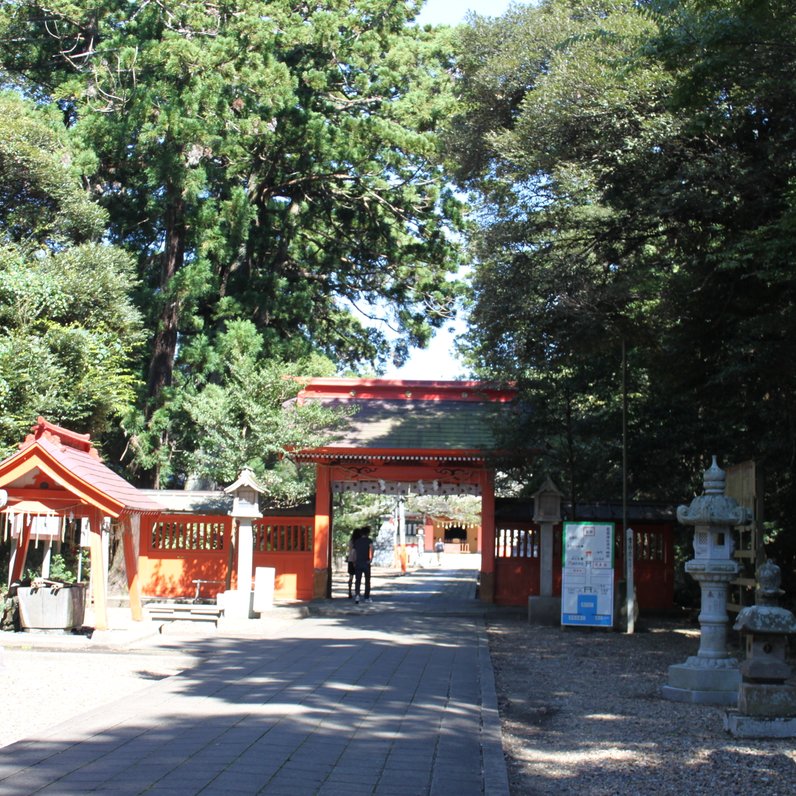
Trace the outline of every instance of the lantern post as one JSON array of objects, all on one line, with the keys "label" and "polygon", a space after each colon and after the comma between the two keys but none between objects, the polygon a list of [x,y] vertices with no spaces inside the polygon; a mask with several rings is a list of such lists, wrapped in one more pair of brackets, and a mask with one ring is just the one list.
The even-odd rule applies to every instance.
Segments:
[{"label": "lantern post", "polygon": [[561,505],[562,493],[548,476],[540,488],[534,495],[534,512],[533,519],[539,526],[540,594],[528,597],[528,621],[539,624],[558,624],[561,616],[561,599],[553,595],[553,527],[561,521]]},{"label": "lantern post", "polygon": [[237,589],[226,592],[224,599],[225,615],[236,619],[249,619],[252,615],[253,534],[253,520],[262,517],[259,507],[258,497],[265,491],[256,480],[253,472],[248,468],[244,468],[235,482],[223,491],[233,496],[233,507],[229,513],[233,520],[233,531],[237,525]]},{"label": "lantern post", "polygon": [[677,507],[677,518],[680,524],[694,526],[694,558],[685,563],[685,569],[699,584],[701,592],[700,631],[700,645],[697,654],[688,658],[685,663],[669,667],[668,684],[661,689],[665,698],[676,701],[733,706],[737,705],[740,676],[738,661],[727,650],[728,617],[726,605],[729,582],[736,577],[739,567],[733,556],[734,545],[732,531],[735,526],[748,524],[752,518],[750,512],[725,494],[726,474],[718,465],[714,455],[711,466],[704,472],[704,494],[693,499],[690,505]]}]

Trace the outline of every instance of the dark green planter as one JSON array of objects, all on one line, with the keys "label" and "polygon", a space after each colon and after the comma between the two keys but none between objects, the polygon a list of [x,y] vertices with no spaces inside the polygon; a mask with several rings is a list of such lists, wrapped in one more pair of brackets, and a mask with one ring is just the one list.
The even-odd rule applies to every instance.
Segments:
[{"label": "dark green planter", "polygon": [[66,631],[82,627],[85,615],[85,600],[86,584],[60,584],[54,585],[46,584],[40,587],[18,587],[17,592],[19,607],[20,623],[24,631]]}]

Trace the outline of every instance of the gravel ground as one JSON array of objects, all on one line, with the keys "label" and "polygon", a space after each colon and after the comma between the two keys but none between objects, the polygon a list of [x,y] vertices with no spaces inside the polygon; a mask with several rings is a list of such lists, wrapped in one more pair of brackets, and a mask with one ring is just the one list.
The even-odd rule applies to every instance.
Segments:
[{"label": "gravel ground", "polygon": [[[643,624],[634,636],[600,630],[531,626],[520,616],[490,619],[489,633],[512,796],[539,794],[574,794],[592,796],[612,794],[745,794],[777,796],[796,793],[796,739],[764,741],[736,739],[723,730],[724,709],[664,701],[659,695],[670,664],[683,662],[698,649],[698,628],[684,630],[681,623]],[[65,651],[0,646],[0,681],[4,686],[0,719],[0,746],[36,736],[37,732],[142,689],[191,665],[196,660],[171,646],[123,652]]]},{"label": "gravel ground", "polygon": [[592,629],[531,626],[520,618],[490,621],[489,638],[496,679],[505,754],[508,762],[512,796],[535,794],[690,794],[758,794],[791,796],[796,790],[796,739],[764,741],[737,739],[723,730],[724,708],[668,702],[659,696],[670,666],[696,654],[699,644],[698,628],[686,630],[671,621],[650,625],[633,635]]},{"label": "gravel ground", "polygon": [[162,679],[184,669],[190,662],[186,656],[169,652],[145,653],[54,651],[29,648],[0,648],[0,680],[3,690],[0,724],[0,747],[28,738],[35,738],[38,732],[67,721],[73,717],[145,688],[154,681]]}]

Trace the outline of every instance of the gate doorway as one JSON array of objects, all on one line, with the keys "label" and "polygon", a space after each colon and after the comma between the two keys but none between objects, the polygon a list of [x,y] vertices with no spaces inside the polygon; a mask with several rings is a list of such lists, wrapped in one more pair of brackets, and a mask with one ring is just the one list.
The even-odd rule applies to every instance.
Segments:
[{"label": "gate doorway", "polygon": [[314,401],[330,408],[344,408],[348,414],[344,427],[336,431],[334,441],[316,448],[292,451],[291,457],[296,461],[316,464],[316,497],[315,597],[331,597],[332,523],[334,490],[369,491],[400,494],[467,494],[481,497],[480,539],[475,541],[482,551],[479,594],[483,601],[494,601],[494,473],[497,462],[508,457],[527,458],[536,454],[536,448],[506,450],[506,440],[517,438],[510,432],[516,420],[517,390],[476,381],[446,382],[396,381],[376,379],[315,379],[308,382],[296,398],[297,404]]}]

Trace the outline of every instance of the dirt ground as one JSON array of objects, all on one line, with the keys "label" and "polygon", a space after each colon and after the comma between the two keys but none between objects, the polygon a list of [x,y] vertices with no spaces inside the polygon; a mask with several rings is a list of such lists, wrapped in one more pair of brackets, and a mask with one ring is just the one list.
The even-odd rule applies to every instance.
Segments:
[{"label": "dirt ground", "polygon": [[[796,788],[796,740],[738,740],[724,730],[725,708],[669,702],[659,695],[670,665],[683,662],[699,648],[699,630],[673,621],[640,622],[634,635],[597,629],[531,626],[521,617],[503,617],[489,622],[489,636],[512,796],[535,794],[710,794],[716,796],[727,794],[792,794]],[[738,639],[730,639],[731,652],[741,654],[733,646]]]}]

